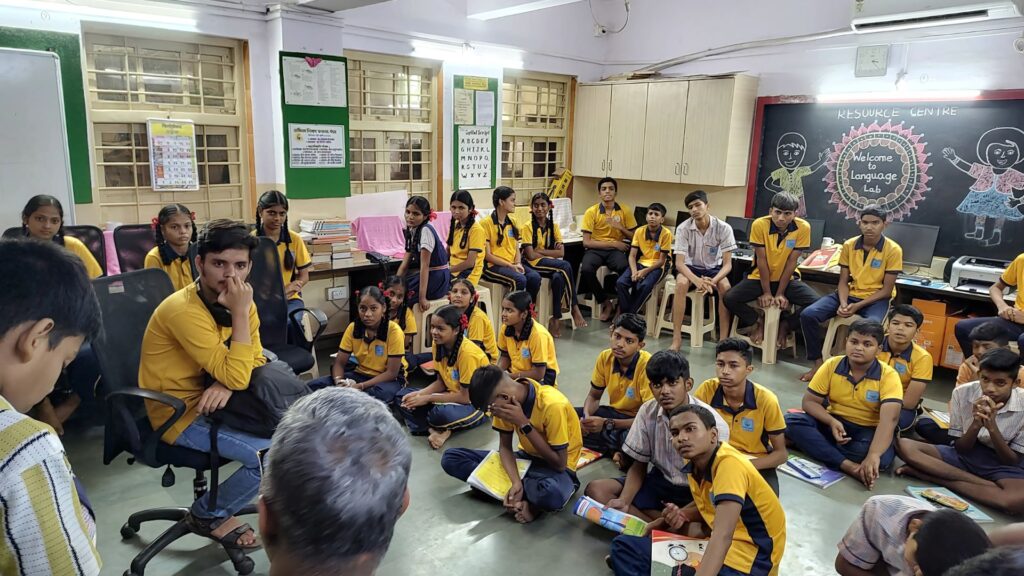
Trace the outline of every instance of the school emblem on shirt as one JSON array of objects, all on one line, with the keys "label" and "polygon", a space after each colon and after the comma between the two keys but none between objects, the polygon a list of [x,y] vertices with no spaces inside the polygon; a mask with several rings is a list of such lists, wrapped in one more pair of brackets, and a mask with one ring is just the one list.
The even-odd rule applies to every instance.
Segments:
[{"label": "school emblem on shirt", "polygon": [[882,264],[882,260],[877,258],[873,258],[871,262],[871,268],[876,269],[877,269],[881,268]]},{"label": "school emblem on shirt", "polygon": [[713,256],[712,257],[716,256],[718,251],[718,247],[716,246],[708,246],[707,249],[709,256]]},{"label": "school emblem on shirt", "polygon": [[507,232],[507,235],[510,237],[514,237],[515,233],[514,229],[511,227],[510,227]]},{"label": "school emblem on shirt", "polygon": [[375,355],[378,356],[383,356],[384,354],[384,346],[382,345],[376,345],[375,348]]},{"label": "school emblem on shirt", "polygon": [[521,352],[521,356],[524,358],[530,358],[530,352],[529,348],[523,348]]},{"label": "school emblem on shirt", "polygon": [[458,381],[460,377],[460,374],[458,369],[453,369],[451,372],[451,377],[453,381]]},{"label": "school emblem on shirt", "polygon": [[628,388],[626,392],[626,396],[630,399],[634,399],[635,397],[635,392],[633,388]]},{"label": "school emblem on shirt", "polygon": [[785,246],[786,244],[786,248],[791,249],[795,248],[795,239],[786,239]]},{"label": "school emblem on shirt", "polygon": [[897,363],[894,367],[896,371],[900,374],[905,374],[907,371],[907,367],[905,364],[901,363]]},{"label": "school emblem on shirt", "polygon": [[879,402],[880,397],[879,391],[875,390],[868,390],[866,393],[866,400],[869,402]]},{"label": "school emblem on shirt", "polygon": [[741,423],[741,427],[744,432],[754,432],[754,423],[753,419],[748,417],[743,417]]}]

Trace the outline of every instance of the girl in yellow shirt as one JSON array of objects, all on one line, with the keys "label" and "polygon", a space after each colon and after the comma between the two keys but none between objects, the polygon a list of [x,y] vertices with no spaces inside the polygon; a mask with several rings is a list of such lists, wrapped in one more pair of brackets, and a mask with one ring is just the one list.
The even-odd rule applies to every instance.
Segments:
[{"label": "girl in yellow shirt", "polygon": [[512,291],[526,290],[535,302],[541,283],[541,277],[535,270],[523,266],[520,245],[522,238],[518,225],[512,217],[516,207],[516,193],[511,187],[499,186],[492,194],[494,211],[489,218],[485,219],[482,223],[486,238],[485,267],[482,279],[504,286]]},{"label": "girl in yellow shirt", "polygon": [[[381,286],[385,295],[389,300],[389,319],[401,328],[405,337],[405,362],[409,375],[413,369],[421,367],[431,360],[431,352],[416,354],[412,351],[415,337],[421,337],[418,333],[418,327],[413,309],[408,305],[406,285],[402,277],[395,275],[390,275]],[[427,375],[434,375],[429,371]]]},{"label": "girl in yellow shirt", "polygon": [[432,448],[439,449],[447,441],[453,430],[468,429],[484,423],[487,419],[484,413],[471,405],[469,395],[469,383],[477,369],[489,364],[485,353],[465,337],[464,333],[468,326],[468,320],[459,307],[449,304],[431,315],[430,330],[433,341],[433,355],[438,379],[423,389],[405,388],[396,394],[395,401],[413,435],[429,434],[428,440]]},{"label": "girl in yellow shirt", "polygon": [[559,371],[553,338],[543,325],[534,321],[534,306],[529,294],[523,290],[509,293],[502,303],[501,317],[504,327],[497,340],[499,352],[498,366],[511,373],[513,379],[529,378],[545,385],[556,385],[556,378]]},{"label": "girl in yellow shirt", "polygon": [[478,295],[473,284],[467,279],[453,279],[448,301],[461,309],[468,319],[468,327],[466,331],[466,336],[485,352],[490,362],[495,363],[499,357],[494,328],[489,316],[478,306]]},{"label": "girl in yellow shirt", "polygon": [[304,328],[301,323],[301,316],[292,317],[292,312],[306,308],[302,299],[301,289],[309,282],[309,271],[313,262],[305,244],[297,233],[289,229],[287,216],[289,205],[287,197],[278,190],[269,190],[261,195],[257,205],[255,235],[267,237],[275,241],[277,247],[289,318],[289,341],[293,344],[302,344],[305,340]]},{"label": "girl in yellow shirt", "polygon": [[448,238],[448,244],[450,256],[450,270],[453,278],[467,278],[475,285],[479,283],[483,272],[484,264],[484,254],[486,247],[485,233],[481,224],[476,221],[477,213],[472,195],[466,190],[457,190],[450,198],[450,209],[452,216]]},{"label": "girl in yellow shirt", "polygon": [[570,308],[575,327],[586,327],[587,323],[578,305],[575,279],[572,270],[571,264],[564,259],[564,247],[559,226],[551,220],[550,213],[553,207],[552,201],[546,193],[541,192],[534,195],[531,200],[531,220],[523,229],[523,246],[528,268],[535,270],[543,277],[549,278],[554,303],[553,314],[546,325],[554,338],[561,337],[561,321],[563,308]]},{"label": "girl in yellow shirt", "polygon": [[189,251],[197,239],[195,224],[195,214],[182,204],[169,204],[161,209],[153,220],[154,234],[156,245],[147,255],[144,262],[144,268],[161,268],[170,278],[176,291],[192,284],[199,277],[195,268],[194,255]]}]

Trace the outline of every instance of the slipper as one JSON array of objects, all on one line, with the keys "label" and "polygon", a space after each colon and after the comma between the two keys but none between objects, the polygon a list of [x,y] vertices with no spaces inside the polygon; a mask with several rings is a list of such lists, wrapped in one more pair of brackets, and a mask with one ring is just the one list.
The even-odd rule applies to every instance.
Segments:
[{"label": "slipper", "polygon": [[245,551],[255,550],[263,547],[257,536],[251,545],[239,545],[239,541],[246,532],[252,531],[255,537],[255,532],[249,524],[243,524],[219,538],[212,535],[213,531],[227,520],[225,519],[215,519],[208,521],[198,518],[190,512],[185,517],[186,524],[194,534],[208,538],[216,542],[226,549],[235,549]]}]

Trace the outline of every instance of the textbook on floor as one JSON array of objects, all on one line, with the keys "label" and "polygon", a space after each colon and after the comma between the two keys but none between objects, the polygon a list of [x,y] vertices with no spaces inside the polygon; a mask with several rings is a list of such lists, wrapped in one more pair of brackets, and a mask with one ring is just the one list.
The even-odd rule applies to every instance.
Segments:
[{"label": "textbook on floor", "polygon": [[[502,465],[499,453],[492,450],[488,455],[477,467],[467,479],[467,483],[477,489],[499,500],[503,500],[511,488],[511,481]],[[531,464],[531,460],[523,459],[516,460],[520,478],[524,477]]]}]

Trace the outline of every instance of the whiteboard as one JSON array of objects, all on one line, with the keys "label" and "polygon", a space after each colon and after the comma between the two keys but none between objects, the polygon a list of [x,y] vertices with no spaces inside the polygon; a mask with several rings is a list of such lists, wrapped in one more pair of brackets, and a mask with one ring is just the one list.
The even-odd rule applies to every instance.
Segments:
[{"label": "whiteboard", "polygon": [[0,128],[0,232],[9,228],[21,225],[21,212],[28,199],[38,194],[49,194],[59,199],[63,205],[66,224],[74,224],[74,207],[60,72],[60,61],[56,54],[40,51],[0,48]]}]

